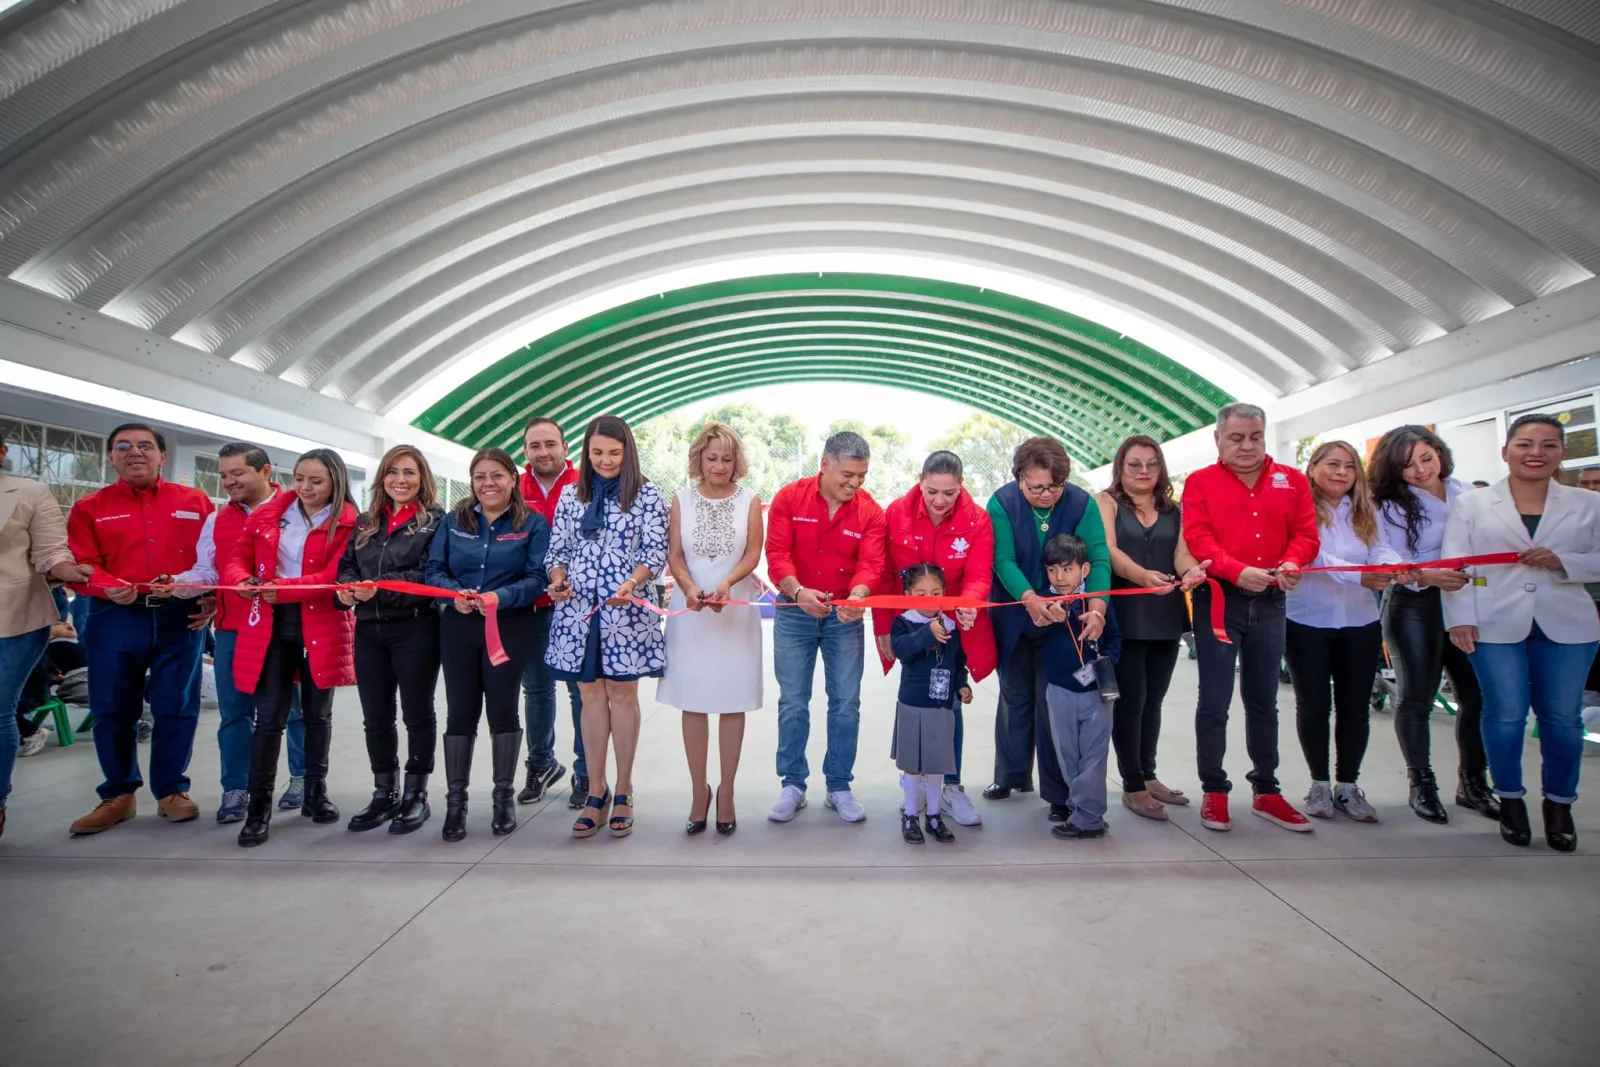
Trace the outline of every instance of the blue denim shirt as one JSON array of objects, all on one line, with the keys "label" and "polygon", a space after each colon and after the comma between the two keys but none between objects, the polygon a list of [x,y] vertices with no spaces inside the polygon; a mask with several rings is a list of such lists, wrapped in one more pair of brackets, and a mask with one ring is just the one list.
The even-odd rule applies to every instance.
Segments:
[{"label": "blue denim shirt", "polygon": [[476,534],[459,528],[455,512],[448,513],[433,539],[426,569],[426,583],[443,588],[497,593],[501,609],[512,610],[531,607],[549,585],[544,561],[549,541],[549,525],[540,513],[532,511],[520,526],[514,526],[509,508],[492,524],[484,523],[480,512]]}]

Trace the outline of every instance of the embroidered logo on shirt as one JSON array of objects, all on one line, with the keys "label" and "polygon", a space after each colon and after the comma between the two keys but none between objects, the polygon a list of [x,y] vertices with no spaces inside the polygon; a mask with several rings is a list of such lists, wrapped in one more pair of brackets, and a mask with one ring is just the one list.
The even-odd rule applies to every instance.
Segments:
[{"label": "embroidered logo on shirt", "polygon": [[184,510],[180,510],[173,513],[173,518],[178,519],[196,520],[197,521],[201,519],[200,513]]},{"label": "embroidered logo on shirt", "polygon": [[497,541],[512,541],[526,539],[530,536],[527,532],[513,532],[495,536]]},{"label": "embroidered logo on shirt", "polygon": [[863,534],[859,532],[848,530],[850,529],[842,529],[841,532],[845,535],[857,539],[863,539]]},{"label": "embroidered logo on shirt", "polygon": [[1272,476],[1272,487],[1275,489],[1285,489],[1289,488],[1289,479],[1287,473],[1281,472],[1274,472]]},{"label": "embroidered logo on shirt", "polygon": [[123,513],[121,514],[102,516],[96,517],[94,521],[97,523],[132,518],[131,513]]},{"label": "embroidered logo on shirt", "polygon": [[802,522],[814,524],[820,521],[814,518],[796,515],[797,516],[792,516],[792,521],[797,522]]},{"label": "embroidered logo on shirt", "polygon": [[963,537],[959,537],[951,543],[952,554],[956,558],[964,558],[970,548],[970,543]]}]

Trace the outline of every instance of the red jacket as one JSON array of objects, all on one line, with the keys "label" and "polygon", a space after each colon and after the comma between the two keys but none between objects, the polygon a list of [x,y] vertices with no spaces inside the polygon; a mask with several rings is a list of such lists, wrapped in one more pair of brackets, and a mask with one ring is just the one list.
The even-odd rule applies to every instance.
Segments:
[{"label": "red jacket", "polygon": [[[947,595],[988,599],[993,578],[994,534],[990,518],[963,487],[952,513],[937,527],[930,518],[920,486],[915,486],[904,496],[890,503],[886,510],[888,560],[879,593],[886,595],[901,595],[900,573],[918,562],[935,562],[944,570]],[[998,662],[989,611],[979,611],[973,628],[961,635],[970,675],[976,682],[994,671]],[[873,620],[875,635],[887,635],[898,612],[874,609]],[[880,656],[886,674],[892,667],[894,660]]]},{"label": "red jacket", "polygon": [[840,506],[830,520],[828,506],[819,489],[820,476],[813,476],[783,487],[775,495],[768,512],[766,551],[770,581],[779,588],[787,577],[795,577],[803,587],[830,594],[836,599],[845,599],[856,585],[875,590],[881,581],[885,558],[883,510],[864,489],[858,490],[849,503]]},{"label": "red jacket", "polygon": [[[340,509],[330,544],[327,523],[311,532],[306,542],[301,577],[275,580],[281,518],[298,499],[295,493],[284,491],[252,513],[244,524],[237,550],[224,562],[218,562],[222,585],[236,585],[254,577],[264,582],[276,581],[278,602],[301,604],[302,623],[313,682],[321,689],[355,684],[353,656],[355,621],[353,612],[339,610],[334,594],[327,590],[307,591],[295,587],[333,584],[344,549],[352,534],[359,514],[348,502]],[[273,606],[262,599],[243,598],[234,606],[240,617],[234,663],[234,685],[243,692],[255,692],[272,634]]]},{"label": "red jacket", "polygon": [[203,491],[160,479],[149,489],[137,490],[120,480],[75,503],[68,519],[68,545],[77,562],[90,566],[94,572],[87,582],[72,586],[77,592],[104,598],[107,589],[129,582],[149,582],[163,574],[178,574],[195,566],[198,537],[206,517],[215,509]]},{"label": "red jacket", "polygon": [[1319,554],[1320,537],[1310,483],[1302,472],[1267,458],[1253,486],[1247,486],[1232,469],[1220,462],[1191,473],[1185,481],[1182,502],[1182,531],[1186,545],[1196,560],[1211,560],[1209,574],[1234,584],[1247,566],[1270,570],[1287,561],[1302,567],[1310,566]]},{"label": "red jacket", "polygon": [[[249,516],[242,505],[229,501],[217,513],[212,532],[215,551],[214,565],[222,585],[228,560],[238,553],[244,529]],[[239,631],[249,606],[235,596],[222,595],[217,598],[217,608],[213,623],[217,631]],[[260,506],[265,507],[285,492],[281,486],[273,485],[273,495]]]},{"label": "red jacket", "polygon": [[[562,490],[578,480],[578,471],[569,459],[564,471],[559,475],[548,494],[542,489],[533,473],[531,464],[527,465],[520,479],[520,488],[525,501],[530,508],[543,516],[550,528],[554,530],[554,517]],[[542,594],[535,603],[536,608],[550,607],[553,603],[547,595]]]}]

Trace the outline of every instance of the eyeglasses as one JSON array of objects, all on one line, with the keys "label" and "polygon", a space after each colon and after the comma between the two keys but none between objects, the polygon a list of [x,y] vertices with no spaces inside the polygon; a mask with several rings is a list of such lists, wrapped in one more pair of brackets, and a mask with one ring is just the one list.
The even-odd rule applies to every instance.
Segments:
[{"label": "eyeglasses", "polygon": [[1162,468],[1163,464],[1160,460],[1144,461],[1130,460],[1125,463],[1126,470],[1137,472],[1159,472]]},{"label": "eyeglasses", "polygon": [[160,450],[154,442],[142,441],[138,442],[118,441],[113,445],[113,450],[119,453],[127,453],[135,450],[146,453],[152,453]]},{"label": "eyeglasses", "polygon": [[1057,482],[1044,485],[1040,485],[1024,482],[1023,487],[1028,493],[1036,495],[1044,495],[1061,491],[1065,486],[1065,482]]}]

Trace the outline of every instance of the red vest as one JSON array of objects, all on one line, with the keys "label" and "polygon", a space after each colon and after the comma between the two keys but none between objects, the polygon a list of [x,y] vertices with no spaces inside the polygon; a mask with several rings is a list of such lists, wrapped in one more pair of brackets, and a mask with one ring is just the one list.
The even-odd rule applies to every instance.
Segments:
[{"label": "red vest", "polygon": [[[220,583],[226,560],[239,550],[245,524],[249,517],[242,505],[229,501],[218,510],[213,526],[214,560]],[[214,620],[215,629],[219,631],[238,631],[248,607],[234,595],[222,594],[217,597],[217,610]],[[274,495],[260,506],[265,507],[285,491],[274,484]]]},{"label": "red vest", "polygon": [[[277,602],[300,604],[304,637],[314,683],[321,689],[355,684],[353,656],[355,621],[353,612],[340,609],[331,590],[306,591],[296,587],[334,584],[341,557],[359,518],[355,506],[346,503],[332,522],[337,524],[330,544],[327,523],[311,532],[306,542],[301,577],[283,579],[277,583]],[[222,585],[236,585],[253,576],[265,581],[275,581],[281,517],[297,501],[296,494],[284,491],[250,515],[222,574]],[[234,685],[243,692],[255,692],[272,634],[273,606],[261,599],[238,598],[232,608],[238,620],[234,665]]]}]

